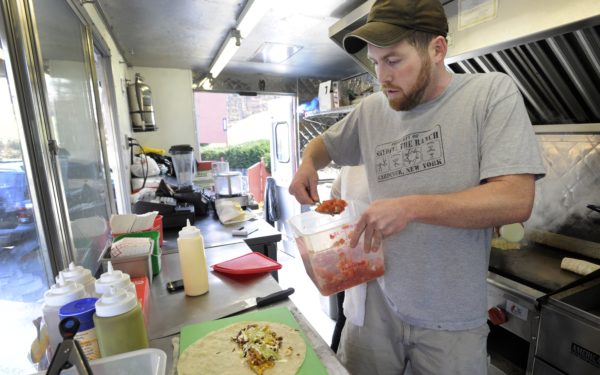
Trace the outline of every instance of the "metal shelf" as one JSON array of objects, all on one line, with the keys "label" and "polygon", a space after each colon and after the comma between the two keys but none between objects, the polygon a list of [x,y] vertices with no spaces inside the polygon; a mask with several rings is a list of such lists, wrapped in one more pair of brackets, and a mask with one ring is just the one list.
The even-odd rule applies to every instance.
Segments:
[{"label": "metal shelf", "polygon": [[314,120],[321,117],[336,117],[340,115],[345,115],[352,111],[355,107],[354,105],[348,105],[350,106],[345,106],[337,108],[336,109],[327,111],[311,113],[307,115],[304,116],[303,119],[308,120]]}]

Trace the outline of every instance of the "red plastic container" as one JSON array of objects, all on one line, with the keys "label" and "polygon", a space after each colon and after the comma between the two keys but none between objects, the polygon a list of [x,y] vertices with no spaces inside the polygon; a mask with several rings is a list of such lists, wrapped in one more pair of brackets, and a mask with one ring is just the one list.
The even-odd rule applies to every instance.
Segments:
[{"label": "red plastic container", "polygon": [[163,245],[163,216],[159,214],[159,215],[156,216],[151,230],[154,231],[158,231],[159,233],[159,245],[162,249]]},{"label": "red plastic container", "polygon": [[253,252],[212,266],[214,270],[219,272],[236,275],[245,275],[269,272],[283,268],[281,264],[260,253]]}]

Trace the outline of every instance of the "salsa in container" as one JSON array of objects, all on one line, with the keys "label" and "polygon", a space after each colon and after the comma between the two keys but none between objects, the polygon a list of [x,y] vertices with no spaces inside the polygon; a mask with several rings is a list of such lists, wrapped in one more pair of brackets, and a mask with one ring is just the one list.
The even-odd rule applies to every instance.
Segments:
[{"label": "salsa in container", "polygon": [[289,221],[295,233],[297,245],[307,273],[322,295],[328,296],[384,275],[384,256],[382,247],[373,252],[366,253],[363,249],[363,240],[362,236],[356,248],[350,248],[350,239],[360,215],[359,202],[349,201],[347,207],[339,214],[331,216],[311,211],[292,217]]}]

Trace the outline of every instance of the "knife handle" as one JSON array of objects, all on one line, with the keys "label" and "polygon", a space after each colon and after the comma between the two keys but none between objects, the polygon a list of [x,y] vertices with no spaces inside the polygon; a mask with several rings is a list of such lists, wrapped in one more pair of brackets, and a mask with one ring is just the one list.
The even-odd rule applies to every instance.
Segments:
[{"label": "knife handle", "polygon": [[291,288],[291,287],[284,290],[278,291],[263,297],[257,297],[256,300],[257,307],[262,307],[284,299],[295,292],[294,288]]}]

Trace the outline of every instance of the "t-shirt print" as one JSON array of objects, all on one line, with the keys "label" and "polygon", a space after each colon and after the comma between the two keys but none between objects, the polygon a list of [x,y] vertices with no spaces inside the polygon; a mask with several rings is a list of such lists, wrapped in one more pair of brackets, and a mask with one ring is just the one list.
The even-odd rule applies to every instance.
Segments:
[{"label": "t-shirt print", "polygon": [[413,133],[405,136],[398,140],[376,146],[375,161],[376,165],[377,181],[382,181],[424,171],[445,165],[441,127],[438,123],[431,129],[427,131]]}]

